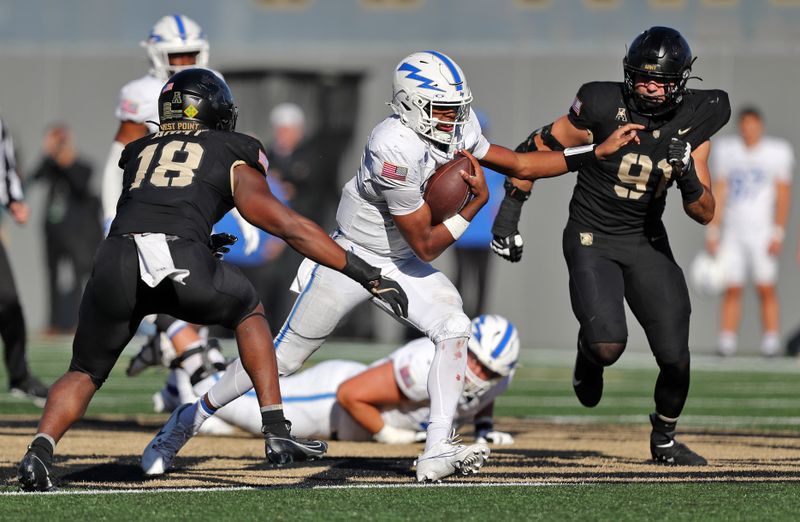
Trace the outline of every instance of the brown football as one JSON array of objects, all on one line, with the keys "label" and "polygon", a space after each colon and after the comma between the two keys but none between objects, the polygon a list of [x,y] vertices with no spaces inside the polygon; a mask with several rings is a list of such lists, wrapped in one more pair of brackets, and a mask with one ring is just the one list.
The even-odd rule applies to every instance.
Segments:
[{"label": "brown football", "polygon": [[471,198],[469,188],[460,175],[461,169],[473,176],[474,172],[472,164],[469,159],[463,156],[459,156],[437,169],[427,182],[423,197],[430,208],[432,225],[438,224],[462,210]]}]

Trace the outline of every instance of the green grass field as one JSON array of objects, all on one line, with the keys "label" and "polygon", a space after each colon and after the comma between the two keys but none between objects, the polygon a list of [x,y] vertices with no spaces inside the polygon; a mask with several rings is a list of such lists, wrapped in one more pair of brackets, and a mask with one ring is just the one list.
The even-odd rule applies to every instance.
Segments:
[{"label": "green grass field", "polygon": [[[247,490],[183,492],[91,493],[52,495],[2,495],[14,491],[13,484],[0,485],[0,520],[59,519],[77,516],[94,519],[240,519],[317,520],[376,519],[398,520],[424,518],[481,519],[501,517],[514,520],[796,520],[799,482],[689,483],[544,485],[469,487],[298,489],[274,488]],[[646,416],[652,409],[652,391],[657,371],[651,355],[635,351],[626,354],[616,366],[607,370],[604,400],[596,409],[581,409],[571,392],[572,351],[523,350],[522,362],[510,390],[497,402],[496,415],[530,417],[588,425],[616,423],[647,424]],[[680,425],[715,429],[800,430],[800,366],[796,360],[745,358],[729,360],[698,356],[694,358],[692,390]],[[138,347],[132,343],[88,411],[88,416],[103,414],[151,414],[150,395],[162,385],[166,371],[148,371],[135,380],[123,376],[127,359]],[[37,374],[49,381],[65,370],[69,356],[68,340],[32,342],[30,361]],[[345,358],[368,362],[388,353],[393,347],[330,343],[314,359]],[[42,410],[2,393],[0,407],[3,415],[37,414]],[[226,352],[232,356],[233,348],[228,342]]]}]

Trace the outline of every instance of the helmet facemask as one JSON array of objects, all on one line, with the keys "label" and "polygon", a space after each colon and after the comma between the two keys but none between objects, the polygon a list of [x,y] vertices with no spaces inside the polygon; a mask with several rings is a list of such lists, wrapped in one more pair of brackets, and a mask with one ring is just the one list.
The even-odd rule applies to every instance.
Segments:
[{"label": "helmet facemask", "polygon": [[[686,85],[691,73],[691,69],[687,67],[681,74],[664,74],[653,71],[647,71],[636,68],[624,63],[624,75],[626,92],[635,105],[638,112],[648,117],[660,116],[668,113],[674,109],[681,103],[686,90]],[[637,92],[635,87],[638,79],[651,79],[663,84],[665,90],[663,100]]]},{"label": "helmet facemask", "polygon": [[[481,397],[484,394],[497,382],[500,376],[492,371],[480,362],[480,360],[470,351],[468,362],[466,367],[463,394],[469,399]],[[473,360],[484,369],[483,373],[491,375],[490,379],[485,379],[474,372],[470,363]]]}]

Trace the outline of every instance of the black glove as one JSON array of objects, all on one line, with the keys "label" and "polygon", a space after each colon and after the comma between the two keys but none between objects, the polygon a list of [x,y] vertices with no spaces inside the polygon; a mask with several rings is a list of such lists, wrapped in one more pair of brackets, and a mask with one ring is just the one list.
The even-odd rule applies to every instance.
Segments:
[{"label": "black glove", "polygon": [[405,292],[396,281],[382,276],[379,268],[370,265],[351,251],[346,251],[346,264],[341,272],[359,283],[374,296],[388,304],[396,315],[404,318],[408,317],[408,298]]},{"label": "black glove", "polygon": [[506,193],[492,227],[493,239],[490,246],[493,252],[511,262],[517,262],[521,259],[523,250],[523,239],[517,228],[523,203],[530,197],[530,192],[521,191],[506,180],[504,186]]},{"label": "black glove", "polygon": [[692,162],[691,153],[691,146],[688,142],[678,138],[672,137],[668,149],[667,161],[673,167],[675,175],[679,177],[684,175],[691,167]]},{"label": "black glove", "polygon": [[209,246],[214,256],[218,259],[223,259],[224,255],[230,251],[229,246],[234,244],[238,241],[238,237],[232,234],[224,233],[219,233],[217,234],[212,234],[209,239]]}]

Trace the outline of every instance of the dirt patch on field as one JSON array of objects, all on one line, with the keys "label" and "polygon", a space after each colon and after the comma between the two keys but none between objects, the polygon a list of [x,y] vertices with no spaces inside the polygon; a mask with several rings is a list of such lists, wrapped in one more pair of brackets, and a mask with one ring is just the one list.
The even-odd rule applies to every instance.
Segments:
[{"label": "dirt patch on field", "polygon": [[[61,488],[154,488],[248,486],[309,487],[325,485],[413,483],[412,461],[421,450],[421,445],[389,446],[371,443],[332,442],[326,459],[301,466],[273,469],[265,464],[262,441],[244,434],[226,437],[197,436],[181,451],[174,469],[161,478],[149,479],[142,476],[139,467],[140,452],[160,426],[162,419],[106,417],[84,421],[71,430],[58,447],[54,475]],[[513,446],[493,446],[491,459],[481,472],[474,477],[449,479],[459,481],[580,483],[601,482],[792,481],[800,481],[800,434],[789,432],[687,431],[680,439],[708,459],[710,465],[702,467],[664,467],[650,462],[648,442],[649,426],[612,426],[553,424],[533,420],[499,419],[497,428],[512,432],[517,440]],[[0,422],[0,483],[13,486],[16,466],[35,427],[35,420],[24,417],[1,417]]]}]

